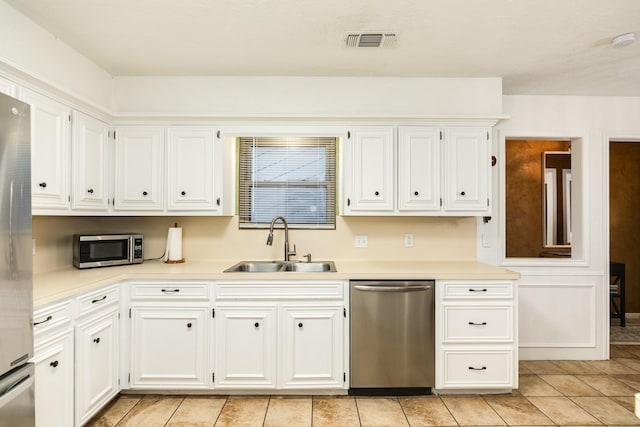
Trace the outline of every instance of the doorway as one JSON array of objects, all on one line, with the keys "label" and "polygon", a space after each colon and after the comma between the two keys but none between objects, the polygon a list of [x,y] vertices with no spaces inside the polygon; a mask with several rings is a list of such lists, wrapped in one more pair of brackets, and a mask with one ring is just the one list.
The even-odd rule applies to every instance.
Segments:
[{"label": "doorway", "polygon": [[[640,223],[640,142],[611,140],[609,146],[609,258],[613,266],[624,269],[624,304],[621,297],[610,298],[610,307],[611,313],[617,313],[626,318],[625,327],[619,318],[610,318],[610,342],[635,343],[640,343],[640,235],[637,231]],[[618,291],[618,287],[612,286],[611,291]]]}]

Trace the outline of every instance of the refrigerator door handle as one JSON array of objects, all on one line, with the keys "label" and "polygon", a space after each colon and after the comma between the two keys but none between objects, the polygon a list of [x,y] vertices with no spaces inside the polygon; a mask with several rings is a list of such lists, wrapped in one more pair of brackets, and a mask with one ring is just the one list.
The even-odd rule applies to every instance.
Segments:
[{"label": "refrigerator door handle", "polygon": [[34,382],[34,378],[32,374],[27,374],[5,389],[2,395],[0,395],[0,409],[1,409],[13,400],[17,396],[21,394],[25,391],[32,387]]}]

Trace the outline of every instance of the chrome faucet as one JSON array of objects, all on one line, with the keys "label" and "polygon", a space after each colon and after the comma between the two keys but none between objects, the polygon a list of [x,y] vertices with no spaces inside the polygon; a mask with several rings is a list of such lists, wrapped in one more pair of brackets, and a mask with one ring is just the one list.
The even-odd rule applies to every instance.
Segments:
[{"label": "chrome faucet", "polygon": [[290,256],[296,256],[296,247],[294,243],[293,251],[289,251],[288,226],[288,224],[284,217],[280,216],[273,217],[270,227],[270,229],[266,244],[271,246],[273,242],[273,232],[275,223],[279,220],[283,223],[284,227],[285,234],[284,251],[284,261],[286,262],[290,260]]}]

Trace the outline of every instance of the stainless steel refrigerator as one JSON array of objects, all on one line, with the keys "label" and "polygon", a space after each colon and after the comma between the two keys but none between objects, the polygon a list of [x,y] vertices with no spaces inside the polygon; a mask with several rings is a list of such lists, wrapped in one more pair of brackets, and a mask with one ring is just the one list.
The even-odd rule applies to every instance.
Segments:
[{"label": "stainless steel refrigerator", "polygon": [[0,427],[35,427],[34,390],[34,365],[28,361],[33,357],[32,292],[32,246],[30,152],[30,105],[0,93]]}]

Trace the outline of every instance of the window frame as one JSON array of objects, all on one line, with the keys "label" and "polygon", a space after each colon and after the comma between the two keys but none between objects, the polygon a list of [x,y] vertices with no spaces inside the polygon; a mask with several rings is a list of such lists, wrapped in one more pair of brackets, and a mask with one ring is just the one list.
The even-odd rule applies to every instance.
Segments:
[{"label": "window frame", "polygon": [[[288,228],[293,229],[324,230],[335,230],[338,204],[338,161],[340,136],[333,134],[328,135],[320,132],[316,133],[300,135],[296,134],[242,135],[241,133],[236,136],[237,158],[237,203],[238,225],[239,229],[266,229],[270,227],[270,222],[250,222],[251,209],[244,210],[242,205],[250,205],[251,201],[244,201],[245,197],[251,198],[252,189],[261,187],[268,188],[324,188],[328,198],[333,198],[332,203],[324,203],[325,215],[329,221],[325,223],[298,223],[288,222]],[[332,151],[326,156],[325,171],[327,179],[322,181],[254,181],[250,179],[242,179],[248,173],[242,168],[248,163],[252,169],[253,159],[245,162],[243,153],[242,140],[249,139],[257,140],[263,138],[267,141],[260,141],[262,146],[276,146],[287,147],[291,145],[288,141],[298,139],[310,139],[315,138],[319,139],[332,140],[332,145],[327,140],[325,145],[332,146]],[[297,144],[301,146],[316,146],[320,144],[308,142]],[[278,223],[275,228],[283,228],[282,224]]]}]

